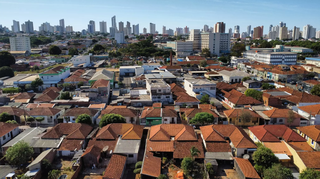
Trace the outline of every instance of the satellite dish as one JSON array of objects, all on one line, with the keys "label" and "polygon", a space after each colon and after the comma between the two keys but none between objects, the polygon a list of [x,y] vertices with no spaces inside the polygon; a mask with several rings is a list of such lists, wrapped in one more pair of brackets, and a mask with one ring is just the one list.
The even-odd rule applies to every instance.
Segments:
[{"label": "satellite dish", "polygon": [[243,156],[244,159],[249,159],[250,157],[250,155],[246,154],[244,155]]}]

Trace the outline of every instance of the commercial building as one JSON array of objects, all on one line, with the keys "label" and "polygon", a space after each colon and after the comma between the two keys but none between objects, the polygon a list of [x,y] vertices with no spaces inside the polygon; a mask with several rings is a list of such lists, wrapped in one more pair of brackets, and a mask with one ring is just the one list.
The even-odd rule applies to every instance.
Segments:
[{"label": "commercial building", "polygon": [[288,32],[287,27],[280,27],[279,37],[279,41],[280,40],[288,39]]},{"label": "commercial building", "polygon": [[149,79],[147,80],[146,81],[146,87],[150,95],[150,99],[154,102],[168,103],[172,103],[173,101],[171,89],[170,85],[166,83],[163,79]]},{"label": "commercial building", "polygon": [[263,37],[263,26],[259,26],[255,28],[254,27],[253,38],[255,39]]},{"label": "commercial building", "polygon": [[163,26],[162,29],[162,34],[167,34],[166,27],[167,26]]},{"label": "commercial building", "polygon": [[156,34],[156,25],[152,23],[150,23],[150,34]]},{"label": "commercial building", "polygon": [[138,76],[144,74],[144,68],[140,66],[121,66],[119,69],[119,75],[122,76],[128,76],[126,77],[133,76]]},{"label": "commercial building", "polygon": [[226,24],[223,22],[217,22],[214,27],[214,33],[225,33],[225,28]]},{"label": "commercial building", "polygon": [[67,78],[70,74],[70,67],[66,66],[68,67],[61,66],[57,66],[57,67],[51,69],[39,74],[40,79],[42,80],[44,84],[42,85],[45,87],[49,87],[53,86],[57,87],[58,83],[59,82],[63,79]]},{"label": "commercial building", "polygon": [[271,51],[260,51],[250,50],[243,53],[244,58],[249,58],[247,59],[252,60],[263,63],[277,65],[281,64],[288,65],[295,65],[297,61],[297,53],[291,52],[274,52],[270,50]]},{"label": "commercial building", "polygon": [[122,32],[117,32],[119,33],[115,33],[115,39],[119,45],[120,44],[125,43],[124,33]]},{"label": "commercial building", "polygon": [[[88,29],[89,33],[95,33],[96,29],[95,28],[95,21],[91,20],[89,22]],[[89,25],[91,25],[90,32],[89,29]]]},{"label": "commercial building", "polygon": [[12,31],[16,33],[19,32],[20,32],[20,28],[19,21],[17,21],[13,20]]},{"label": "commercial building", "polygon": [[19,34],[19,35],[16,36],[18,37],[10,37],[10,51],[28,51],[30,52],[31,50],[30,37],[26,37]]},{"label": "commercial building", "polygon": [[294,25],[292,36],[292,40],[298,40],[300,36],[300,28],[299,28],[295,26]]},{"label": "commercial building", "polygon": [[177,57],[184,57],[188,55],[193,52],[193,41],[176,41],[170,42],[171,41],[167,42],[167,47],[171,47],[176,53]]},{"label": "commercial building", "polygon": [[228,33],[216,33],[206,32],[202,32],[200,35],[200,40],[201,50],[206,48],[210,50],[211,53],[220,56],[221,53],[229,53],[230,49],[230,34]]},{"label": "commercial building", "polygon": [[72,33],[73,31],[73,26],[66,26],[66,33]]},{"label": "commercial building", "polygon": [[105,21],[101,21],[103,22],[100,22],[100,33],[107,33],[107,23]]},{"label": "commercial building", "polygon": [[190,41],[194,42],[193,43],[193,50],[200,50],[200,30],[198,29],[193,29],[190,31],[189,40]]},{"label": "commercial building", "polygon": [[80,55],[78,55],[80,56],[76,55],[69,60],[69,62],[73,64],[74,67],[88,67],[91,63],[90,59],[91,55],[91,54],[87,55],[82,55],[84,56]]},{"label": "commercial building", "polygon": [[208,80],[202,79],[188,79],[184,80],[184,88],[189,95],[198,98],[196,99],[200,99],[203,95],[207,94],[211,97],[216,97],[216,83],[213,82]]},{"label": "commercial building", "polygon": [[61,33],[64,33],[65,31],[65,24],[64,19],[60,19],[59,22],[59,24],[61,28]]}]

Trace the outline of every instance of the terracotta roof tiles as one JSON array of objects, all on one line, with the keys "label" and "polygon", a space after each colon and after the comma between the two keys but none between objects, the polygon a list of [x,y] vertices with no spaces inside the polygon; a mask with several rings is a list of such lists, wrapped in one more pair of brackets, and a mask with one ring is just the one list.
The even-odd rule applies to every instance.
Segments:
[{"label": "terracotta roof tiles", "polygon": [[45,107],[41,107],[39,108],[35,108],[29,111],[28,112],[29,115],[34,116],[54,116],[60,112],[61,110],[54,108]]},{"label": "terracotta roof tiles", "polygon": [[121,179],[124,169],[125,169],[127,156],[118,154],[113,154],[104,173],[104,179]]},{"label": "terracotta roof tiles", "polygon": [[320,142],[320,125],[313,125],[309,126],[297,127],[297,129],[306,135],[313,140],[317,142]]},{"label": "terracotta roof tiles", "polygon": [[246,178],[256,179],[260,179],[260,177],[254,168],[249,161],[250,160],[239,158],[237,158],[235,157],[234,159],[238,165],[240,169],[245,177]]},{"label": "terracotta roof tiles", "polygon": [[320,151],[315,151],[313,152],[297,152],[297,153],[307,168],[312,168],[318,170],[320,169],[320,160],[316,160],[314,159],[319,159],[320,157]]},{"label": "terracotta roof tiles", "polygon": [[17,124],[13,124],[0,122],[0,137],[4,136],[5,135],[16,128],[18,128],[18,125]]}]

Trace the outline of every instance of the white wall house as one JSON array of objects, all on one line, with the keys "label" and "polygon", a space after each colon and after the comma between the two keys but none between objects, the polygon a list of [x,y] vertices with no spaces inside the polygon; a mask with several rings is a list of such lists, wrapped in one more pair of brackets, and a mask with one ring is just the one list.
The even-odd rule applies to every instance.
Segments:
[{"label": "white wall house", "polygon": [[0,129],[1,127],[0,136],[0,146],[2,146],[16,136],[20,133],[19,126],[14,124],[0,123]]},{"label": "white wall house", "polygon": [[78,55],[80,56],[77,55],[73,56],[69,61],[69,63],[72,63],[74,67],[79,67],[77,66],[82,65],[82,67],[86,67],[90,65],[91,63],[90,59],[92,54],[88,54],[90,55],[82,55],[84,56],[80,55],[82,56]]},{"label": "white wall house", "polygon": [[297,61],[297,53],[289,52],[274,52],[270,50],[262,51],[250,50],[243,53],[244,58],[249,58],[247,59],[252,60],[263,63],[277,65],[281,64],[290,65],[295,65]]},{"label": "white wall house", "polygon": [[173,102],[172,94],[170,85],[165,82],[164,80],[160,79],[150,79],[146,81],[146,85],[147,91],[148,91],[153,102],[171,103]]},{"label": "white wall house", "polygon": [[243,80],[241,79],[245,77],[250,77],[250,75],[248,73],[236,70],[232,71],[223,70],[218,72],[220,73],[218,74],[221,74],[223,78],[223,82],[224,81],[228,83],[239,83]]},{"label": "white wall house", "polygon": [[187,79],[185,80],[184,81],[184,88],[189,95],[198,98],[196,99],[200,99],[203,95],[207,94],[211,97],[216,97],[216,83],[213,82],[208,80],[200,79]]},{"label": "white wall house", "polygon": [[144,68],[140,66],[121,66],[119,70],[120,77],[121,76],[138,76],[144,74]]},{"label": "white wall house", "polygon": [[158,63],[144,63],[142,66],[142,67],[144,70],[144,74],[150,73],[152,71],[159,68],[160,67],[162,66]]},{"label": "white wall house", "polygon": [[309,125],[320,125],[320,114],[316,111],[319,111],[320,106],[319,104],[317,105],[304,106],[300,106],[296,109],[298,110],[298,114],[304,117],[309,120]]},{"label": "white wall house", "polygon": [[64,113],[63,122],[66,123],[75,123],[78,116],[82,114],[87,114],[91,117],[93,125],[94,123],[95,125],[96,120],[99,116],[100,115],[100,111],[98,110],[86,108],[75,108],[67,110],[65,114]]},{"label": "white wall house", "polygon": [[44,88],[48,87],[55,86],[57,87],[58,83],[59,82],[70,76],[70,68],[69,66],[65,67],[63,66],[60,66],[53,68],[44,72],[40,74],[39,75],[39,76],[42,80],[44,84],[43,85]]},{"label": "white wall house", "polygon": [[[45,119],[40,123],[42,124],[54,125],[57,121],[58,117],[62,115],[63,113],[64,112],[60,110],[55,108],[48,108],[44,107],[46,108],[35,108],[28,112],[30,116],[35,117],[33,118],[42,117]],[[35,121],[32,123],[38,123],[40,122]]]}]

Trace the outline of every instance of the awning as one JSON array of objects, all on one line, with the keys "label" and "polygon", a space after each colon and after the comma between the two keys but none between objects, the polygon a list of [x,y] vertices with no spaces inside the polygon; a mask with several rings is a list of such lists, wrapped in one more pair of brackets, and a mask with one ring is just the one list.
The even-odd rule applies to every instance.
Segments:
[{"label": "awning", "polygon": [[280,159],[278,160],[290,160],[290,157],[286,154],[276,154],[274,155]]},{"label": "awning", "polygon": [[30,177],[35,176],[40,169],[34,169],[36,170],[32,170],[25,173],[25,175]]}]

